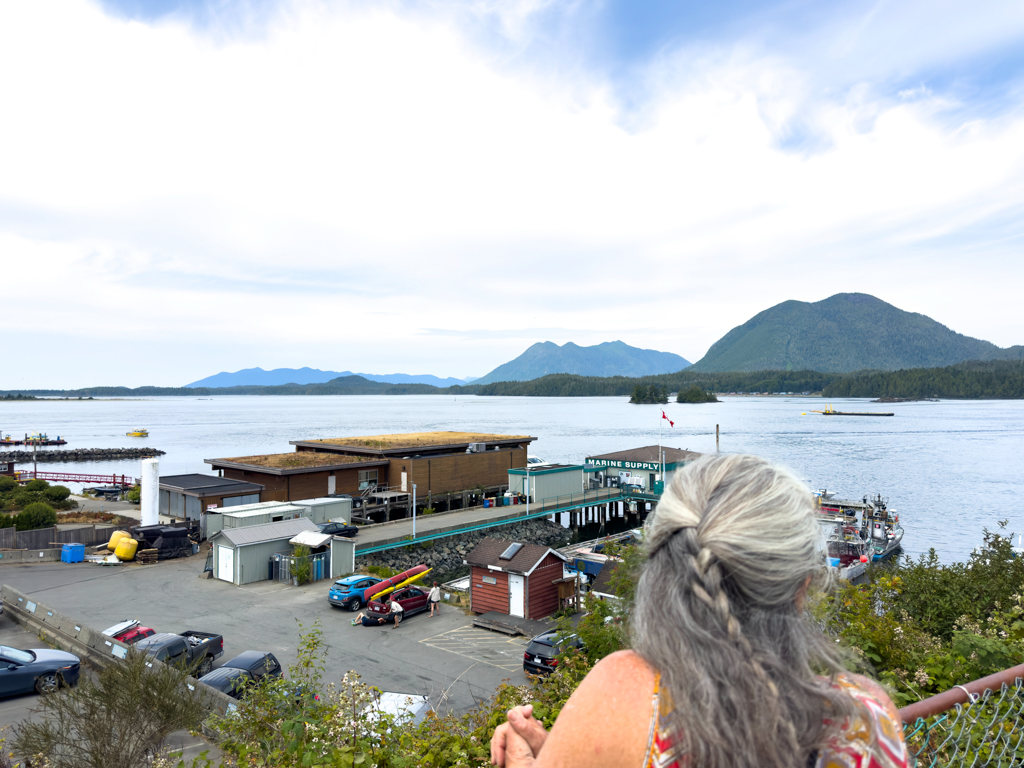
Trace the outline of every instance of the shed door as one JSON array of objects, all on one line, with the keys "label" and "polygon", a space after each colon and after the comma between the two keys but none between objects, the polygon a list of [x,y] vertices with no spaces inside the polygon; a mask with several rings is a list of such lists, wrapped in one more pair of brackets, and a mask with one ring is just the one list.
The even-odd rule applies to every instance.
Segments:
[{"label": "shed door", "polygon": [[217,578],[230,582],[234,582],[234,550],[229,547],[218,545],[218,565]]},{"label": "shed door", "polygon": [[327,491],[328,495],[336,494],[336,476],[330,475],[327,479]]},{"label": "shed door", "polygon": [[520,617],[525,617],[525,577],[521,575],[508,574],[510,604],[509,615]]}]

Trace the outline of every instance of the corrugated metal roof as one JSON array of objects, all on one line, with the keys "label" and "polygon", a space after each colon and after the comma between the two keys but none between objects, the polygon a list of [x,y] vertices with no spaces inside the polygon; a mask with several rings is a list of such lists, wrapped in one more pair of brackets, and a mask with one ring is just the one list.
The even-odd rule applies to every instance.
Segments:
[{"label": "corrugated metal roof", "polygon": [[305,508],[288,504],[276,504],[271,506],[256,508],[249,508],[237,511],[232,507],[226,507],[222,508],[222,515],[237,518],[244,518],[271,514],[275,515],[294,512],[300,513],[305,511]]},{"label": "corrugated metal roof", "polygon": [[319,532],[318,526],[306,517],[239,528],[226,529],[218,532],[210,540],[223,538],[236,547],[284,539],[289,539],[304,531],[312,531]]},{"label": "corrugated metal roof", "polygon": [[[596,459],[619,461],[630,461],[650,463],[656,463],[660,461],[659,452],[659,446],[654,445],[644,447],[591,456],[587,456],[587,460]],[[664,453],[666,463],[676,463],[692,461],[698,459],[702,454],[695,452],[665,446],[661,448]]]},{"label": "corrugated metal roof", "polygon": [[294,545],[304,545],[311,548],[315,548],[323,546],[330,542],[333,537],[331,534],[324,534],[319,532],[307,531],[303,531],[288,541]]}]

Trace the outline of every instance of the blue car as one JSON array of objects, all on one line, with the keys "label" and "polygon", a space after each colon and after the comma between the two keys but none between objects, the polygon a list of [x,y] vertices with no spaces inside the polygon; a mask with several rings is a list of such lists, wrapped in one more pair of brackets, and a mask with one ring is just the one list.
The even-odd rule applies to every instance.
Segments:
[{"label": "blue car", "polygon": [[363,575],[353,575],[338,580],[331,586],[328,597],[329,603],[333,606],[344,607],[351,611],[357,611],[366,604],[365,591],[368,588],[383,580],[375,576]]},{"label": "blue car", "polygon": [[44,694],[55,692],[61,685],[72,686],[77,684],[80,671],[80,658],[67,652],[48,649],[22,650],[0,645],[0,696],[15,695],[34,691]]}]

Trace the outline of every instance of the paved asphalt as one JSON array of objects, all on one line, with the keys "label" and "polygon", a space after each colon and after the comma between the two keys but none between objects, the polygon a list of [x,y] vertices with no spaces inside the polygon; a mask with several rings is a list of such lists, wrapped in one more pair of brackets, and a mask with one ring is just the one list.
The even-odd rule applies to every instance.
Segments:
[{"label": "paved asphalt", "polygon": [[[267,581],[239,587],[217,580],[199,579],[206,558],[200,555],[146,566],[134,564],[114,567],[57,563],[0,566],[0,580],[32,596],[36,601],[101,629],[127,618],[135,618],[159,631],[179,632],[188,629],[219,633],[225,636],[225,652],[218,666],[244,650],[273,651],[287,668],[295,660],[300,624],[308,627],[320,618],[329,647],[325,682],[338,681],[349,669],[361,675],[363,681],[387,691],[427,695],[437,711],[464,711],[489,698],[503,679],[523,685],[522,653],[529,638],[512,638],[471,627],[471,617],[447,604],[435,618],[423,613],[407,618],[399,628],[351,626],[352,613],[327,604],[328,580],[298,588]],[[7,628],[12,622],[3,616],[0,627]]]}]

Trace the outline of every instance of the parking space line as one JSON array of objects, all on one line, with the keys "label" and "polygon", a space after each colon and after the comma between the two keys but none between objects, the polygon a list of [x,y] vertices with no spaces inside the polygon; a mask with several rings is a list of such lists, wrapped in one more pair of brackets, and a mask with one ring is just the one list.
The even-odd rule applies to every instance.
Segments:
[{"label": "parking space line", "polygon": [[529,641],[522,639],[496,635],[489,631],[471,627],[462,627],[419,641],[432,647],[502,669],[513,669],[521,666],[523,650]]}]

